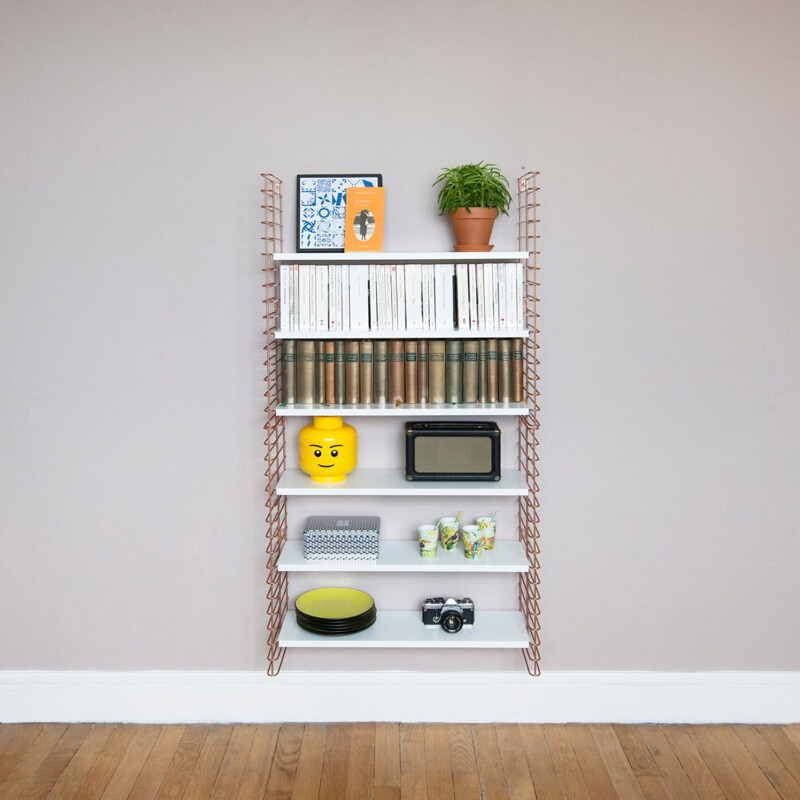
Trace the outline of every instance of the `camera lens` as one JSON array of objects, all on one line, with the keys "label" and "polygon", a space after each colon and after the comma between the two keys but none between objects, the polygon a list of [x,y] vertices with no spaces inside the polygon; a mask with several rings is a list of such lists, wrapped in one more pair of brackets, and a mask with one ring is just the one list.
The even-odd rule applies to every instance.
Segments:
[{"label": "camera lens", "polygon": [[461,613],[454,611],[446,611],[441,618],[441,626],[444,631],[448,633],[456,633],[460,631],[463,626],[463,619]]}]

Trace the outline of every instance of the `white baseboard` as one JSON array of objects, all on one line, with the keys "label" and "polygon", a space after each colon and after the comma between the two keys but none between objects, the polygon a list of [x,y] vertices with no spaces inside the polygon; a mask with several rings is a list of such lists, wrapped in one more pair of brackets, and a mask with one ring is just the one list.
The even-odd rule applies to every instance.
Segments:
[{"label": "white baseboard", "polygon": [[800,672],[547,672],[538,678],[506,673],[324,673],[286,672],[273,679],[260,672],[184,672],[0,671],[0,722],[115,722],[136,723],[397,721],[410,722],[588,722],[655,723],[800,723]]}]

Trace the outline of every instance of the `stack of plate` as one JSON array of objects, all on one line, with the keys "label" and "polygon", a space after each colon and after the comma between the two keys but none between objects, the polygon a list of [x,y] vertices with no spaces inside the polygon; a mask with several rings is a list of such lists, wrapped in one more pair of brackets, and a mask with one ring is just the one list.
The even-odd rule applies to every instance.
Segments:
[{"label": "stack of plate", "polygon": [[339,635],[355,633],[364,630],[374,624],[377,614],[373,598],[367,593],[357,589],[337,587],[326,587],[308,591],[298,596],[295,602],[296,617],[299,626],[306,631],[323,635]]}]

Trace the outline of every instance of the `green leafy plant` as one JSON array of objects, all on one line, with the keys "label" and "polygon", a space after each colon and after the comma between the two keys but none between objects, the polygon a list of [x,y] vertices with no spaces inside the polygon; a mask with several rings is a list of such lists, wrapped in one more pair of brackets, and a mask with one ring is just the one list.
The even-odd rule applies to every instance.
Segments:
[{"label": "green leafy plant", "polygon": [[508,186],[508,181],[495,164],[481,162],[450,168],[445,168],[432,185],[442,185],[438,195],[438,203],[442,216],[459,208],[481,207],[486,208],[497,208],[501,214],[508,214],[512,199]]}]

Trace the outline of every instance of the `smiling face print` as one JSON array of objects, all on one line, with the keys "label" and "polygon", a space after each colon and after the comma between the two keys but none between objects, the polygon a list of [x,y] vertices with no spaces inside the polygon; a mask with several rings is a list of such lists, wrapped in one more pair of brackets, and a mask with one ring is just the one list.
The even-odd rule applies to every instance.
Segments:
[{"label": "smiling face print", "polygon": [[355,469],[357,458],[357,437],[355,429],[349,425],[343,424],[340,417],[314,417],[314,425],[308,425],[301,431],[299,439],[299,456],[300,466],[313,480],[323,482],[332,482],[344,480],[347,475]]}]

